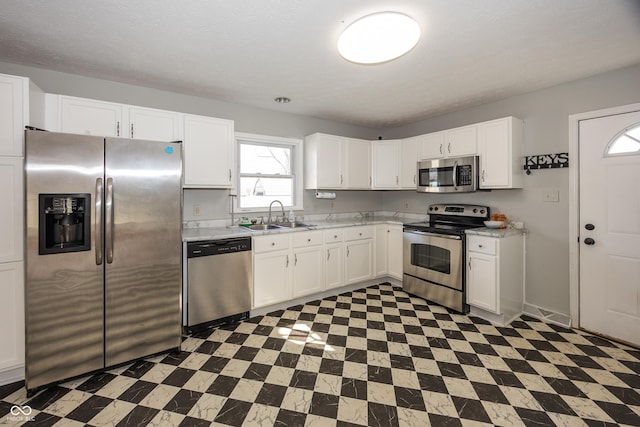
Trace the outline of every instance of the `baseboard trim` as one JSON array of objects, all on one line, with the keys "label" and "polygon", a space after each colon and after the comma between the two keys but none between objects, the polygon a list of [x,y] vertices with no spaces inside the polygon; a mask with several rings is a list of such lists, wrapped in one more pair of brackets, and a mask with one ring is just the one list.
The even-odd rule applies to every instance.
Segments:
[{"label": "baseboard trim", "polygon": [[0,372],[0,386],[1,386],[24,380],[25,378],[25,369],[24,365],[23,365],[9,369]]},{"label": "baseboard trim", "polygon": [[523,313],[530,316],[541,320],[546,322],[551,323],[568,328],[572,327],[571,317],[568,315],[559,313],[531,304],[525,303],[523,307]]}]

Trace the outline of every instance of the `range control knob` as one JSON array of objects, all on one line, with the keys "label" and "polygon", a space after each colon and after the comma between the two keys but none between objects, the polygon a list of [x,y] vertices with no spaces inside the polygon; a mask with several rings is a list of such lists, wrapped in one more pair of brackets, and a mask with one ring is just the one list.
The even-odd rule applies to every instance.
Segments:
[{"label": "range control knob", "polygon": [[434,211],[438,211],[439,208],[437,207],[433,208],[436,210]]},{"label": "range control knob", "polygon": [[429,211],[433,211],[434,208],[433,207],[429,207]]},{"label": "range control knob", "polygon": [[477,211],[477,208],[474,208],[472,211],[474,214],[477,213],[478,209]]},{"label": "range control knob", "polygon": [[480,211],[481,214],[484,214],[485,212],[484,208],[483,210],[482,208]]}]

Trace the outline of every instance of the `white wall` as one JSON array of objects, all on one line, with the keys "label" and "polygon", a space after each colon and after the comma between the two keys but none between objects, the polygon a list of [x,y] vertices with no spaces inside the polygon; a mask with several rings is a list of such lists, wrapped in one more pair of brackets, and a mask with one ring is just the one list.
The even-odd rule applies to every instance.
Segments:
[{"label": "white wall", "polygon": [[[231,119],[235,121],[237,131],[296,138],[316,132],[322,132],[375,140],[379,134],[388,139],[412,136],[511,115],[521,118],[525,123],[525,155],[568,152],[568,115],[577,113],[640,102],[640,64],[616,71],[448,114],[397,128],[383,130],[360,127],[298,115],[265,110],[159,90],[0,62],[0,73],[31,77],[45,92],[71,95]],[[525,222],[530,231],[527,249],[526,301],[530,303],[563,314],[569,315],[568,170],[533,171],[525,180],[525,188],[521,190],[507,190],[460,195],[427,195],[414,192],[340,191],[336,200],[315,200],[313,191],[305,191],[305,214],[316,213],[387,210],[425,214],[428,203],[447,202],[487,204],[494,210]],[[228,192],[223,190],[188,190],[185,195],[185,219],[193,219],[191,204],[201,204],[202,214],[198,219],[220,219],[228,217],[229,205]],[[543,203],[543,193],[549,190],[559,191],[559,203]],[[576,159],[570,159],[571,167],[576,167]]]},{"label": "white wall", "polygon": [[[526,278],[526,302],[569,316],[569,176],[568,169],[534,171],[524,179],[524,188],[520,190],[498,190],[462,195],[429,195],[410,192],[386,192],[382,203],[385,210],[404,210],[405,203],[409,203],[409,211],[422,213],[428,204],[442,202],[473,203],[488,204],[495,212],[502,212],[513,218],[524,221],[530,232],[527,237]],[[385,138],[398,138],[422,134],[511,115],[524,119],[525,155],[568,152],[568,116],[572,114],[640,102],[640,64],[615,71],[452,113],[394,129],[387,129],[384,134]],[[543,194],[549,191],[559,191],[559,203],[543,202]],[[577,158],[570,158],[570,167],[577,167]]]}]

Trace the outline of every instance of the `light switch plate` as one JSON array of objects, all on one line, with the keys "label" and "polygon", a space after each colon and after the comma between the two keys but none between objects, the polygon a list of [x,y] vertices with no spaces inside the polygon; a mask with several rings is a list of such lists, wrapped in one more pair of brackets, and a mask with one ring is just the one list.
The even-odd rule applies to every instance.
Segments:
[{"label": "light switch plate", "polygon": [[559,190],[557,189],[547,189],[543,194],[543,201],[546,202],[559,202]]}]

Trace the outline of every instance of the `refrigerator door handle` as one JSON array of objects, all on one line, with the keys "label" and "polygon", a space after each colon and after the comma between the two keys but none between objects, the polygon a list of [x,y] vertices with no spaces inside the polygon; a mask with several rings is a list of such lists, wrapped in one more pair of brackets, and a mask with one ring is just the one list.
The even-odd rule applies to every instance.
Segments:
[{"label": "refrigerator door handle", "polygon": [[113,230],[113,179],[108,177],[106,187],[105,210],[105,221],[106,253],[106,262],[110,265],[113,261]]},{"label": "refrigerator door handle", "polygon": [[96,265],[101,265],[103,261],[103,253],[102,249],[104,238],[104,230],[102,222],[103,218],[102,206],[103,192],[103,182],[102,178],[97,178],[96,181],[95,215],[96,216],[95,223],[95,239],[96,261]]}]

